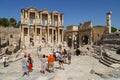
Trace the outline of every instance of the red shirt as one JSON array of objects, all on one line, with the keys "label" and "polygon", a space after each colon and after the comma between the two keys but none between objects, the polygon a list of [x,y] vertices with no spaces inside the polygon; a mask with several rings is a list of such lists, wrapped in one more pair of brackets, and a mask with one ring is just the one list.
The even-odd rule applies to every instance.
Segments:
[{"label": "red shirt", "polygon": [[50,55],[48,58],[48,62],[54,62],[54,56]]}]

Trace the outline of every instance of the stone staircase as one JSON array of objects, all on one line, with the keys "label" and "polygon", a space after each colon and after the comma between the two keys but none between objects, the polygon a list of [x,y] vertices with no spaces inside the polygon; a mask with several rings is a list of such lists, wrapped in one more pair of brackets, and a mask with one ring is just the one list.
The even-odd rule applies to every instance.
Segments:
[{"label": "stone staircase", "polygon": [[115,64],[119,65],[119,66],[116,66],[118,67],[120,67],[120,63],[120,57],[119,59],[113,56],[120,56],[120,55],[117,55],[113,53],[112,55],[108,55],[105,53],[104,52],[102,56],[99,60],[99,62],[100,62],[105,65],[112,68],[115,68],[117,67],[115,66],[112,65],[117,65]]}]

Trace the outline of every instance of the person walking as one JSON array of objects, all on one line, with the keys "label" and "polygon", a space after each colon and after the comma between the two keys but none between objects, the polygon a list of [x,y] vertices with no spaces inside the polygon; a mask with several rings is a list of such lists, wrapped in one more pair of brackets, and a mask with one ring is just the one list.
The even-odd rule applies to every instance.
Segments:
[{"label": "person walking", "polygon": [[25,53],[24,56],[22,59],[22,69],[23,73],[22,77],[25,75],[29,75],[28,70],[28,68],[27,57]]},{"label": "person walking", "polygon": [[41,73],[45,74],[47,65],[46,64],[47,60],[45,55],[43,55],[43,57],[41,59]]}]

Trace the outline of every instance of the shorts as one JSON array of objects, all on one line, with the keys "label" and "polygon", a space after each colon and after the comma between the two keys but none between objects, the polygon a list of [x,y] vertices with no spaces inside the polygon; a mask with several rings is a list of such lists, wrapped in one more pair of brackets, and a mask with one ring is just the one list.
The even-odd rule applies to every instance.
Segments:
[{"label": "shorts", "polygon": [[71,60],[71,57],[69,55],[68,60]]},{"label": "shorts", "polygon": [[54,66],[54,62],[48,62],[48,66],[49,68],[53,68]]},{"label": "shorts", "polygon": [[64,63],[64,61],[63,60],[59,60],[59,63]]}]

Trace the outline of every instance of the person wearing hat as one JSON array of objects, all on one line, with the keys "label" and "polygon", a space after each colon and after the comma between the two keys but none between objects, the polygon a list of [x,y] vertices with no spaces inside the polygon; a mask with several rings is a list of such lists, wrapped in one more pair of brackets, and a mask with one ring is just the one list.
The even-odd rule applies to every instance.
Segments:
[{"label": "person wearing hat", "polygon": [[53,53],[49,53],[51,54],[48,56],[48,68],[50,72],[54,72],[54,58]]}]

